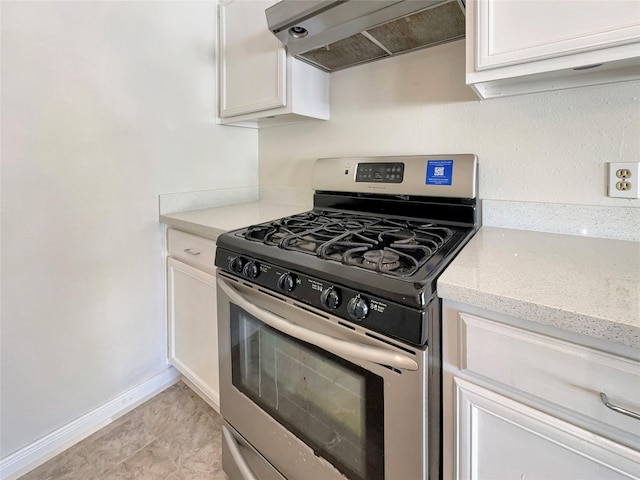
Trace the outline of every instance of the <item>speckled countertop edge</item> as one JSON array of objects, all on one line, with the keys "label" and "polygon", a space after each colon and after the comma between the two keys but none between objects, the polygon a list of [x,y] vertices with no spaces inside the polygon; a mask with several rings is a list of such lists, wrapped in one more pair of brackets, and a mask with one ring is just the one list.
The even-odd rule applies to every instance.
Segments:
[{"label": "speckled countertop edge", "polygon": [[214,240],[221,234],[228,231],[256,224],[311,210],[311,206],[274,203],[272,202],[257,201],[253,202],[168,214],[160,215],[159,220],[171,227],[190,233]]},{"label": "speckled countertop edge", "polygon": [[438,280],[438,294],[442,298],[604,340],[635,348],[640,348],[640,243],[634,242],[489,227],[483,227],[449,266]]},{"label": "speckled countertop edge", "polygon": [[[438,294],[442,298],[581,334],[614,342],[634,348],[640,348],[640,243],[634,242],[491,227],[483,227],[438,279]],[[223,232],[310,210],[309,206],[259,201],[171,214],[160,215],[160,221],[174,228],[215,240]]]}]

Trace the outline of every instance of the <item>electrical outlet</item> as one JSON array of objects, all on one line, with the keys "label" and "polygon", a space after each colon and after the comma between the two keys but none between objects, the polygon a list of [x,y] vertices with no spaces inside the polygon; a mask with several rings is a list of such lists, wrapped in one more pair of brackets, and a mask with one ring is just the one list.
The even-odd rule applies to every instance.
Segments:
[{"label": "electrical outlet", "polygon": [[640,198],[640,162],[609,162],[608,185],[608,197],[635,199]]}]

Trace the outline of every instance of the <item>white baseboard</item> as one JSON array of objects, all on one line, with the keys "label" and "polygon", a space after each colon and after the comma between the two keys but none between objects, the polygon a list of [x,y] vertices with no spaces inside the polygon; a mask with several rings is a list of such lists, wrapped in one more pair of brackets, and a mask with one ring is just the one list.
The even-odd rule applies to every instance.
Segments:
[{"label": "white baseboard", "polygon": [[0,460],[0,480],[13,480],[42,464],[115,420],[178,381],[181,375],[176,369],[170,367],[160,373],[140,384],[126,391],[112,400],[81,417],[69,423],[8,456]]},{"label": "white baseboard", "polygon": [[219,395],[218,391],[213,394],[202,389],[195,383],[190,380],[187,376],[183,374],[182,381],[212,408],[220,415]]}]

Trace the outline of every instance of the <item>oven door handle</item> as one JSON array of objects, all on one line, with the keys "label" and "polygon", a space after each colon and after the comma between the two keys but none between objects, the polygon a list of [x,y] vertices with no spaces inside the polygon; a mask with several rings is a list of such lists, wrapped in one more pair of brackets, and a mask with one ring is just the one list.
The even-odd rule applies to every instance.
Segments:
[{"label": "oven door handle", "polygon": [[227,296],[236,304],[263,322],[279,331],[306,342],[333,352],[339,355],[343,355],[398,369],[414,371],[418,369],[418,365],[416,361],[402,354],[381,348],[342,340],[304,328],[253,304],[224,280],[219,277],[218,284]]},{"label": "oven door handle", "polygon": [[236,441],[229,429],[224,424],[221,427],[223,437],[226,440],[229,451],[243,479],[244,480],[257,480],[257,477],[256,477],[244,458]]}]

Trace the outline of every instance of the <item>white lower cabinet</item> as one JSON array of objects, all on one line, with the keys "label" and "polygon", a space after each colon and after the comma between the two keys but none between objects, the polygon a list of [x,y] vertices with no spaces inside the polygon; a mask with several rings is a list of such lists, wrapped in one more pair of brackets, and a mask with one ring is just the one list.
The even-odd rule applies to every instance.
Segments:
[{"label": "white lower cabinet", "polygon": [[[616,479],[640,479],[640,420],[632,417],[634,412],[640,412],[640,352],[625,350],[622,356],[618,347],[605,341],[589,339],[589,345],[578,343],[558,329],[541,328],[529,322],[445,301],[443,309],[443,458],[444,480],[537,479],[563,480]],[[599,392],[606,393],[610,401],[631,415],[612,410],[603,403]]]},{"label": "white lower cabinet", "polygon": [[[216,282],[212,260],[215,254],[215,245],[213,241],[173,230],[169,230],[169,257],[167,261],[168,273],[168,355],[171,364],[180,371],[204,398],[213,408],[219,409],[219,389],[217,325]],[[193,257],[192,264],[201,266],[198,262],[210,259],[211,263],[198,268],[177,259],[185,255]]]},{"label": "white lower cabinet", "polygon": [[458,461],[456,478],[472,480],[493,479],[578,479],[582,480],[635,479],[639,473],[638,454],[626,447],[505,397],[495,392],[461,379],[455,379],[456,422],[458,426],[456,450]]}]

